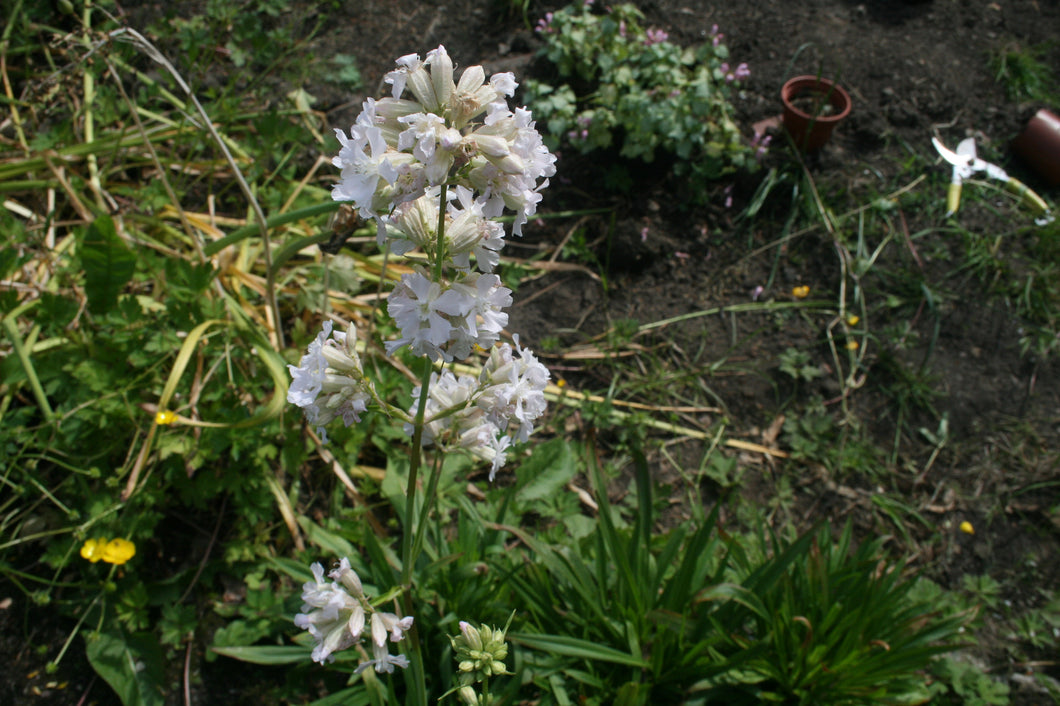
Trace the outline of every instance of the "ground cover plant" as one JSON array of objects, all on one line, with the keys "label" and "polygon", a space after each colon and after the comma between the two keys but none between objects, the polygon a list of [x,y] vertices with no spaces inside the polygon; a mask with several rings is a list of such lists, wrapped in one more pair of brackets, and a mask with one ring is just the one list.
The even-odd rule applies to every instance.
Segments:
[{"label": "ground cover plant", "polygon": [[[793,152],[782,133],[754,131],[755,105],[799,61],[828,64],[801,36],[776,66],[750,42],[761,18],[713,10],[690,24],[679,8],[516,5],[457,13],[431,42],[396,37],[373,9],[328,8],[335,19],[379,28],[338,52],[323,42],[322,17],[262,2],[159,17],[79,4],[72,14],[14,3],[0,53],[6,95],[0,182],[3,195],[0,561],[5,703],[619,703],[1046,703],[1057,698],[1056,497],[1056,224],[1042,225],[990,182],[968,182],[958,217],[944,218],[947,171],[901,127],[901,105],[887,114],[889,137],[867,116],[816,156]],[[671,203],[710,146],[659,136],[661,160],[619,146],[651,143],[651,133],[624,124],[584,155],[561,123],[549,133],[547,91],[510,94],[525,77],[555,82],[563,55],[555,40],[576,30],[609,35],[620,51],[684,58],[704,51],[730,163],[695,182],[701,205]],[[1033,38],[977,57],[998,96],[1049,95],[1048,44]],[[638,99],[673,90],[674,73],[623,84],[601,58],[600,85]],[[467,19],[506,26],[499,58],[467,39]],[[751,65],[738,92],[720,66],[726,46]],[[1009,166],[1002,145],[980,137],[980,156]],[[573,82],[573,105],[592,106],[594,87]],[[431,26],[410,4],[400,26]],[[289,73],[285,56],[321,52]],[[265,44],[247,17],[269,25]],[[618,165],[623,189],[603,178]],[[560,149],[554,171],[544,142]]]}]

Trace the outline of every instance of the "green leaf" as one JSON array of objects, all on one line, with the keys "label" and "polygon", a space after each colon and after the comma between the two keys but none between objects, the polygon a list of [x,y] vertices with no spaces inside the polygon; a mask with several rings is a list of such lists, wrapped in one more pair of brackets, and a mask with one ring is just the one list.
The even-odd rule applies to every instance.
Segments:
[{"label": "green leaf", "polygon": [[99,633],[86,636],[86,654],[93,668],[115,691],[125,706],[141,706],[164,705],[162,682],[164,678],[162,655],[157,639],[147,634],[138,634],[127,636],[122,632],[114,633]]},{"label": "green leaf", "polygon": [[309,541],[337,558],[355,556],[356,552],[351,544],[346,539],[326,530],[313,522],[306,516],[298,516],[297,521]]},{"label": "green leaf", "polygon": [[300,584],[313,580],[313,575],[309,566],[304,563],[282,557],[270,557],[265,560],[274,567],[274,568],[292,578]]},{"label": "green leaf", "polygon": [[516,493],[517,500],[524,503],[550,497],[572,480],[576,473],[576,456],[571,450],[570,444],[565,439],[557,438],[537,446],[528,460],[520,466],[516,474],[521,482],[525,483]]},{"label": "green leaf", "polygon": [[132,278],[135,267],[135,256],[117,235],[113,220],[107,214],[96,218],[83,234],[80,246],[80,259],[84,269],[85,287],[89,308],[93,313],[102,314],[112,309],[117,302],[118,296],[124,287]]},{"label": "green leaf", "polygon": [[371,698],[367,690],[364,685],[358,684],[357,686],[351,687],[328,695],[311,703],[310,706],[368,706],[371,702]]},{"label": "green leaf", "polygon": [[211,650],[220,655],[251,663],[265,665],[291,664],[306,662],[311,658],[311,649],[301,646],[266,646],[212,646]]},{"label": "green leaf", "polygon": [[542,651],[547,653],[627,665],[642,668],[649,668],[649,663],[638,657],[593,642],[560,635],[547,635],[519,633],[510,633],[510,639],[529,648]]}]

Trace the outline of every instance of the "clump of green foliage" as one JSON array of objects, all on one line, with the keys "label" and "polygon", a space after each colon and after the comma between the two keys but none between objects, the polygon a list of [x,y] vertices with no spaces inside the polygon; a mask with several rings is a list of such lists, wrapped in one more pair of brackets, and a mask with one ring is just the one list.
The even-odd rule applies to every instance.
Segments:
[{"label": "clump of green foliage", "polygon": [[1002,84],[1009,99],[1015,101],[1028,101],[1053,102],[1060,97],[1056,76],[1046,56],[1051,48],[1049,43],[1029,47],[1025,47],[1015,43],[1011,43],[992,53],[990,63],[996,81]]},{"label": "clump of green foliage", "polygon": [[564,146],[585,153],[617,146],[622,157],[650,162],[663,152],[676,158],[675,170],[707,181],[755,164],[752,149],[743,139],[733,117],[732,101],[741,77],[748,75],[745,64],[733,69],[728,64],[728,51],[719,33],[697,48],[685,48],[669,41],[663,31],[643,28],[643,14],[630,3],[605,8],[579,1],[541,19],[537,28],[545,43],[542,54],[556,68],[556,81],[528,80],[523,84],[527,102],[552,139],[551,147]]}]

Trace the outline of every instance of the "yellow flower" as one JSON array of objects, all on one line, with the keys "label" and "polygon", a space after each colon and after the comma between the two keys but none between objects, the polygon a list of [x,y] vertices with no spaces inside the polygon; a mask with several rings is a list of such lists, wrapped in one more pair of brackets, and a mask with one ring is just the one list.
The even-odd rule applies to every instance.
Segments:
[{"label": "yellow flower", "polygon": [[856,315],[850,315],[847,319],[847,324],[852,327],[857,325],[861,319]]},{"label": "yellow flower", "polygon": [[557,387],[562,388],[566,386],[566,382],[564,378],[559,378],[556,383]]},{"label": "yellow flower", "polygon": [[104,549],[107,542],[106,538],[100,537],[99,538],[89,539],[85,541],[80,551],[81,557],[93,563],[97,562],[104,557]]},{"label": "yellow flower", "polygon": [[121,565],[125,563],[135,555],[136,551],[134,543],[128,540],[121,538],[115,538],[108,542],[102,551],[102,559],[108,563],[116,565]]},{"label": "yellow flower", "polygon": [[177,420],[177,415],[175,412],[167,410],[161,410],[156,414],[155,421],[157,425],[168,425],[173,423]]},{"label": "yellow flower", "polygon": [[801,299],[805,298],[809,295],[810,291],[809,286],[803,285],[793,287],[792,291],[792,295],[796,298]]},{"label": "yellow flower", "polygon": [[960,531],[970,535],[974,535],[975,531],[973,525],[968,521],[962,521],[959,526]]},{"label": "yellow flower", "polygon": [[859,348],[859,342],[851,340],[846,343],[847,350],[854,351]]},{"label": "yellow flower", "polygon": [[120,538],[109,540],[103,537],[86,540],[80,551],[81,557],[95,564],[100,560],[116,565],[122,565],[135,555],[135,546],[133,542]]}]

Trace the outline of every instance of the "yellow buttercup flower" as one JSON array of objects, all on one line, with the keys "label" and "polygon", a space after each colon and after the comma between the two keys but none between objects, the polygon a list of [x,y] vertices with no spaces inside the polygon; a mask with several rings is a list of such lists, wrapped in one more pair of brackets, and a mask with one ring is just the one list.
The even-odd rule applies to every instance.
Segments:
[{"label": "yellow buttercup flower", "polygon": [[156,414],[155,421],[157,425],[168,425],[173,423],[177,420],[177,415],[175,412],[167,410],[161,410]]},{"label": "yellow buttercup flower", "polygon": [[857,350],[859,347],[859,342],[851,340],[853,341],[847,341],[846,348],[851,351]]},{"label": "yellow buttercup flower", "polygon": [[856,315],[850,315],[847,319],[847,324],[852,327],[857,325],[861,319]]},{"label": "yellow buttercup flower", "polygon": [[93,563],[97,562],[103,558],[105,546],[107,542],[106,538],[101,538],[87,539],[80,550],[81,557]]},{"label": "yellow buttercup flower", "polygon": [[121,537],[110,540],[103,549],[103,560],[110,564],[121,565],[125,563],[135,555],[136,551],[134,543]]},{"label": "yellow buttercup flower", "polygon": [[810,291],[810,287],[805,285],[801,285],[793,288],[792,291],[792,295],[796,298],[801,299],[805,298],[809,295]]},{"label": "yellow buttercup flower", "polygon": [[970,535],[974,535],[975,531],[973,525],[968,521],[962,521],[959,526],[960,531]]},{"label": "yellow buttercup flower", "polygon": [[81,557],[95,564],[102,559],[104,562],[116,565],[122,565],[134,556],[136,552],[134,542],[121,538],[116,538],[108,541],[105,537],[98,537],[85,541],[80,551]]}]

